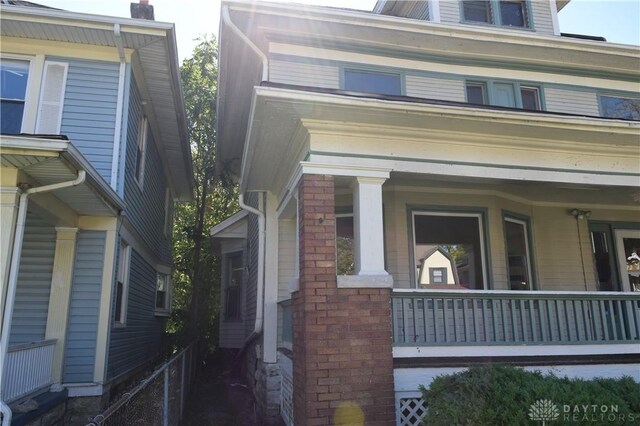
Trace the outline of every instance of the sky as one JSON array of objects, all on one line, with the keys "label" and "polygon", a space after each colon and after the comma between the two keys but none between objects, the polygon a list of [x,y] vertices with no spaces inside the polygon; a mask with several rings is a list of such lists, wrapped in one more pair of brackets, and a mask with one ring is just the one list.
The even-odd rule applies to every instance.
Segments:
[{"label": "sky", "polygon": [[[640,45],[640,0],[573,0],[558,14],[561,32],[592,35],[605,37],[609,42]],[[204,34],[218,34],[220,9],[220,0],[150,0],[150,4],[154,5],[156,21],[175,22],[180,60],[190,57],[197,38]],[[30,0],[41,4],[71,11],[114,16],[129,17],[129,6],[132,0]],[[370,11],[375,4],[376,0],[271,0],[282,3],[300,3],[357,9]]]}]

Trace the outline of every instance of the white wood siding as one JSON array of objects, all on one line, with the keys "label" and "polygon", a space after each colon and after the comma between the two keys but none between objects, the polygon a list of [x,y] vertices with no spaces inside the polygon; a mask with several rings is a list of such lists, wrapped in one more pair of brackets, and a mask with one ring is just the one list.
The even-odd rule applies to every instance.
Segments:
[{"label": "white wood siding", "polygon": [[405,79],[406,83],[406,92],[407,96],[411,96],[432,99],[465,102],[465,94],[464,81],[459,80],[407,75]]},{"label": "white wood siding", "polygon": [[272,59],[269,61],[270,67],[270,81],[280,83],[295,85],[339,89],[339,67],[333,66],[299,62]]},{"label": "white wood siding", "polygon": [[554,35],[553,27],[553,23],[551,13],[550,2],[547,0],[532,0],[530,9],[532,15],[533,27],[537,34]]},{"label": "white wood siding", "polygon": [[544,93],[546,108],[548,111],[593,116],[599,116],[598,100],[595,91],[583,91],[555,88],[545,88]]},{"label": "white wood siding", "polygon": [[460,6],[458,1],[441,0],[439,3],[440,5],[440,15],[442,23],[460,23]]}]

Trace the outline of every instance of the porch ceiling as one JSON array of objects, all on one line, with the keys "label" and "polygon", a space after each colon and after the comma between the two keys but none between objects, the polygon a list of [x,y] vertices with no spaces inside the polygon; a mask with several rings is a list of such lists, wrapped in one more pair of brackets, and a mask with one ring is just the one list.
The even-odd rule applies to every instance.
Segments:
[{"label": "porch ceiling", "polygon": [[106,185],[97,172],[68,141],[39,139],[19,137],[2,136],[0,151],[0,163],[3,167],[16,168],[26,175],[31,186],[44,186],[73,180],[77,177],[79,169],[87,172],[85,183],[76,186],[52,191],[53,195],[79,215],[98,216],[114,216],[124,208],[124,203],[112,189]]},{"label": "porch ceiling", "polygon": [[[241,175],[241,190],[279,190],[286,184],[298,162],[310,154],[310,135],[322,135],[328,140],[339,141],[340,152],[349,152],[347,144],[356,136],[364,140],[380,139],[392,151],[403,140],[411,140],[418,144],[430,142],[468,144],[467,154],[480,151],[487,146],[512,150],[514,155],[518,149],[552,153],[560,148],[563,152],[587,152],[596,155],[605,155],[612,152],[619,156],[640,158],[640,123],[605,119],[503,110],[489,110],[471,106],[441,105],[356,97],[338,94],[310,93],[305,91],[270,87],[255,87],[247,140],[245,145]],[[343,162],[350,160],[360,162],[356,154],[345,154],[342,159],[339,152],[333,152],[334,157]],[[508,165],[513,168],[520,162],[527,163],[526,154],[514,157]],[[424,166],[425,173],[446,175],[447,171],[440,173]],[[631,171],[638,175],[629,179],[640,182],[639,168]],[[416,145],[423,156],[428,145]],[[444,158],[444,163],[457,157]],[[607,169],[594,172],[607,174]]]}]

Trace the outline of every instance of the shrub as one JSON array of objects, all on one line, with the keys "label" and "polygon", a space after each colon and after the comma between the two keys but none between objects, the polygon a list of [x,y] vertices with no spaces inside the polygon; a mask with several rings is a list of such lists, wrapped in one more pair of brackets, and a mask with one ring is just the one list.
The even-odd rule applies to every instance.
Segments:
[{"label": "shrub", "polygon": [[[585,380],[562,378],[552,375],[544,375],[538,371],[529,372],[517,367],[498,365],[472,367],[465,371],[454,374],[436,377],[428,389],[421,388],[428,412],[423,421],[423,425],[438,426],[471,425],[475,426],[524,425],[543,424],[542,419],[553,425],[640,425],[640,385],[630,378]],[[533,403],[540,409],[537,413],[531,412]]]}]

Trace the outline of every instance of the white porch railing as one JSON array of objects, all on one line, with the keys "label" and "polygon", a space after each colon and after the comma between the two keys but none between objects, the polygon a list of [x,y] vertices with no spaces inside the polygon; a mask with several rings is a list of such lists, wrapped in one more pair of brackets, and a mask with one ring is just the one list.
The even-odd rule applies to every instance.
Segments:
[{"label": "white porch railing", "polygon": [[52,384],[52,367],[54,348],[56,339],[11,346],[8,350],[5,380],[3,384],[5,398],[8,403],[36,391],[47,387]]},{"label": "white porch railing", "polygon": [[586,292],[550,292],[446,290],[407,291],[395,290],[392,298],[393,338],[394,346],[496,345],[528,345],[595,344],[599,343],[616,344],[640,343],[640,293]]}]

